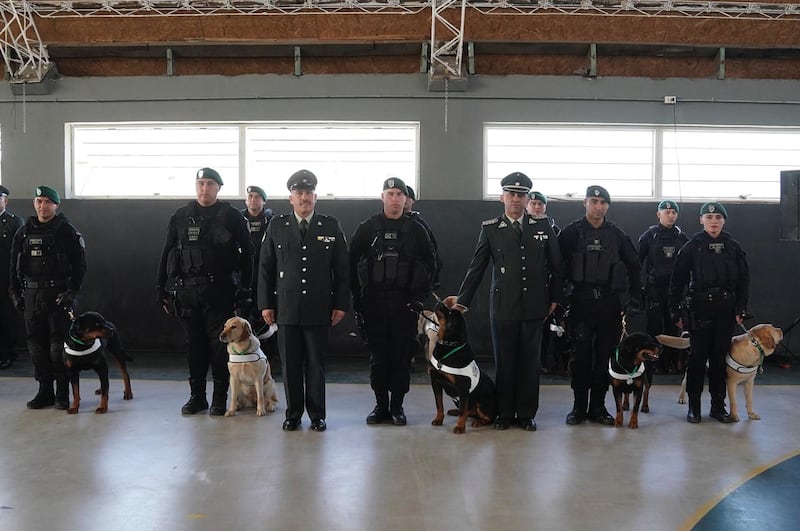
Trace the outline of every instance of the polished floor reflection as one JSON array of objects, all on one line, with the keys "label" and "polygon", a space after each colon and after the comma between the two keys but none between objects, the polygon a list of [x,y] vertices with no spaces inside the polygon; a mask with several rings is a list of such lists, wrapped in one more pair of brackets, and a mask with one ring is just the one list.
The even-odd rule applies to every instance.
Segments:
[{"label": "polished floor reflection", "polygon": [[[133,380],[133,401],[122,401],[121,381],[113,380],[108,415],[94,415],[93,381],[86,373],[81,413],[74,417],[53,409],[36,411],[24,409],[36,389],[31,378],[0,377],[0,529],[6,530],[285,530],[523,530],[688,529],[702,521],[704,530],[717,527],[703,517],[731,492],[740,492],[739,517],[725,520],[725,529],[782,529],[780,522],[797,522],[797,504],[764,510],[764,504],[737,487],[800,451],[800,427],[796,412],[800,386],[756,385],[756,408],[763,420],[724,425],[705,417],[699,426],[685,423],[685,406],[677,405],[677,385],[656,385],[651,395],[651,414],[640,414],[640,430],[617,429],[596,425],[566,426],[563,420],[572,403],[568,385],[543,385],[537,432],[468,429],[465,435],[452,435],[453,418],[439,428],[429,425],[434,413],[432,393],[426,385],[413,385],[406,403],[409,426],[365,426],[364,419],[374,403],[367,384],[328,384],[328,430],[322,434],[310,431],[307,417],[298,432],[282,433],[283,395],[277,412],[258,419],[250,409],[233,418],[179,415],[188,393],[186,382]],[[761,483],[778,489],[777,481]]]}]

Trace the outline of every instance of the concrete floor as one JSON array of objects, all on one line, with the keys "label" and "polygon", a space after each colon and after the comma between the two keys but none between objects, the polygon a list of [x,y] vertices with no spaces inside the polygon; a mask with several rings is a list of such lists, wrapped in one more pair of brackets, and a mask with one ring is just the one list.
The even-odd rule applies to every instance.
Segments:
[{"label": "concrete floor", "polygon": [[[692,528],[720,500],[750,478],[800,451],[800,424],[797,420],[798,386],[756,385],[755,401],[763,420],[724,425],[705,417],[699,426],[685,423],[685,407],[676,404],[676,385],[653,386],[650,414],[641,414],[639,431],[590,425],[567,427],[563,420],[571,405],[571,390],[565,385],[543,385],[537,433],[468,428],[466,435],[451,434],[454,419],[448,418],[444,427],[432,427],[433,401],[429,386],[414,385],[406,401],[409,426],[365,426],[364,419],[374,403],[367,384],[328,384],[328,431],[311,433],[307,417],[300,432],[282,433],[283,393],[278,411],[260,419],[246,409],[233,418],[179,415],[189,391],[186,382],[133,379],[134,401],[122,401],[121,381],[112,380],[110,411],[105,415],[95,415],[94,381],[86,372],[82,410],[76,417],[51,409],[34,411],[24,408],[36,389],[32,378],[0,377],[0,528],[6,531],[67,530],[349,530],[611,530],[626,529],[669,530]],[[752,517],[762,508],[754,505],[724,529],[783,529]],[[779,508],[783,521],[795,522],[796,506]]]}]

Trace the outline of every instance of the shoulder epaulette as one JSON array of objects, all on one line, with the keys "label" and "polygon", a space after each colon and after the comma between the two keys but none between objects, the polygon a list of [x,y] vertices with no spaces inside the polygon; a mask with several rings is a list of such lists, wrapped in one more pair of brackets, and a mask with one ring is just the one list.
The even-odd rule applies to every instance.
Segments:
[{"label": "shoulder epaulette", "polygon": [[484,220],[482,223],[483,226],[486,226],[494,224],[499,222],[500,221],[500,217],[496,217],[488,220]]}]

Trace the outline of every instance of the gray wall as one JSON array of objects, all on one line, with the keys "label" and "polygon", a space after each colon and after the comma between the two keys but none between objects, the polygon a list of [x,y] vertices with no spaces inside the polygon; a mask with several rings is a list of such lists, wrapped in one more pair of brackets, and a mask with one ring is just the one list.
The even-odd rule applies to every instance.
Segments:
[{"label": "gray wall", "polygon": [[[443,277],[443,294],[456,292],[472,252],[481,221],[498,214],[501,204],[482,200],[482,123],[491,121],[596,122],[664,124],[800,125],[800,102],[795,101],[800,83],[785,81],[598,79],[512,76],[471,78],[469,91],[447,94],[447,132],[445,128],[445,93],[428,93],[424,76],[351,76],[281,76],[65,79],[57,81],[50,96],[13,97],[7,86],[0,87],[0,126],[2,133],[2,182],[13,191],[9,209],[25,216],[31,213],[29,198],[35,185],[46,184],[64,192],[64,123],[76,121],[197,120],[408,120],[421,122],[420,195],[418,206],[439,236],[446,267]],[[61,208],[86,236],[89,271],[83,296],[83,307],[101,310],[118,323],[130,348],[178,350],[183,337],[177,324],[160,316],[152,287],[164,230],[170,214],[184,201],[164,200],[92,200],[65,200]],[[778,241],[779,208],[777,204],[728,203],[730,218],[727,227],[747,250],[753,274],[751,305],[759,320],[785,325],[799,313],[800,286],[794,274],[800,264],[798,243]],[[609,215],[635,238],[655,221],[653,203],[614,202]],[[320,200],[318,210],[339,217],[349,235],[360,220],[381,208],[377,201]],[[475,340],[488,352],[486,289],[470,315]],[[552,202],[548,211],[563,225],[581,215],[580,201]],[[334,332],[334,349],[340,352],[361,351],[361,346],[348,336],[350,321]],[[685,204],[682,224],[689,233],[697,229],[697,205]],[[664,95],[678,96],[678,106],[663,105]],[[278,212],[288,210],[288,204],[281,201],[270,204]]]}]

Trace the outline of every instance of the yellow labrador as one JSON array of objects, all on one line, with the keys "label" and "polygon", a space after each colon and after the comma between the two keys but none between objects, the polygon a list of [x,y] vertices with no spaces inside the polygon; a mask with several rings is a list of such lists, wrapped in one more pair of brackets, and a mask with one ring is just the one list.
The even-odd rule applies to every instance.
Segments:
[{"label": "yellow labrador", "polygon": [[749,420],[759,420],[760,416],[753,411],[753,403],[752,399],[755,377],[765,358],[773,353],[777,345],[783,338],[783,333],[781,329],[768,324],[760,324],[753,327],[745,334],[734,336],[731,341],[730,354],[726,357],[727,373],[727,392],[730,402],[730,411],[733,421],[739,421],[738,411],[736,399],[736,387],[741,384],[744,389],[747,415]]},{"label": "yellow labrador", "polygon": [[271,412],[275,411],[278,400],[269,364],[265,355],[261,349],[259,339],[253,334],[251,326],[247,320],[237,317],[233,317],[227,320],[219,337],[220,341],[227,343],[227,351],[229,356],[228,367],[230,375],[230,383],[231,403],[224,416],[234,416],[239,408],[256,406],[256,416],[264,416],[267,410]]}]

